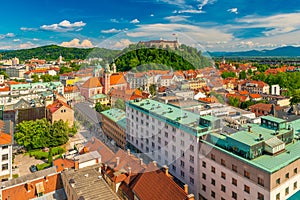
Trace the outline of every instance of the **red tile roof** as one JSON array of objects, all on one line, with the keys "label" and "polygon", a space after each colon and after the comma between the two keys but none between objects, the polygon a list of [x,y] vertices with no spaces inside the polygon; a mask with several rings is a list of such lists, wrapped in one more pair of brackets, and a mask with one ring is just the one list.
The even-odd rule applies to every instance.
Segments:
[{"label": "red tile roof", "polygon": [[59,172],[60,172],[67,168],[67,169],[74,168],[75,164],[74,160],[64,159],[60,158],[53,161],[53,167],[54,165],[56,167],[56,171]]},{"label": "red tile roof", "polygon": [[82,86],[84,88],[95,88],[100,87],[102,86],[98,78],[99,77],[92,77],[88,79]]},{"label": "red tile roof", "polygon": [[4,133],[0,133],[0,145],[2,145],[11,144],[12,142],[12,136],[8,134]]},{"label": "red tile roof", "polygon": [[98,139],[94,137],[85,145],[85,151],[87,148],[88,152],[97,151],[101,156],[101,162],[106,163],[113,158],[114,154],[107,146]]},{"label": "red tile roof", "polygon": [[112,85],[127,84],[126,79],[125,81],[124,75],[119,73],[120,74],[112,74],[110,77],[110,84],[112,87]]},{"label": "red tile roof", "polygon": [[62,101],[58,100],[56,101],[52,104],[48,105],[47,108],[50,112],[50,113],[54,113],[55,112],[59,109],[64,106],[70,108],[71,110],[71,107],[66,103]]},{"label": "red tile roof", "polygon": [[64,93],[70,93],[79,91],[79,90],[78,86],[65,86],[64,89]]},{"label": "red tile roof", "polygon": [[250,98],[254,99],[258,98],[261,98],[261,95],[259,94],[250,94],[250,96],[249,94]]}]

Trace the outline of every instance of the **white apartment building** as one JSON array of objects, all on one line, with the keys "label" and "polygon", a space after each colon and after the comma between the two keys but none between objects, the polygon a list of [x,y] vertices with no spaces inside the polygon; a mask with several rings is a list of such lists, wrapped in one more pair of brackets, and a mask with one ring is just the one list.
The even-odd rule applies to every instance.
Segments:
[{"label": "white apartment building", "polygon": [[127,120],[126,137],[128,143],[136,148],[140,152],[145,154],[160,165],[165,165],[169,166],[169,172],[182,182],[189,185],[190,193],[198,194],[199,174],[199,143],[201,136],[211,129],[219,128],[220,124],[220,120],[210,116],[206,116],[200,117],[199,115],[179,109],[179,108],[152,100],[146,99],[148,100],[142,100],[128,101],[126,104],[126,116]]},{"label": "white apartment building", "polygon": [[10,179],[12,179],[12,136],[8,134],[1,132],[0,135],[0,176],[0,181],[4,181]]}]

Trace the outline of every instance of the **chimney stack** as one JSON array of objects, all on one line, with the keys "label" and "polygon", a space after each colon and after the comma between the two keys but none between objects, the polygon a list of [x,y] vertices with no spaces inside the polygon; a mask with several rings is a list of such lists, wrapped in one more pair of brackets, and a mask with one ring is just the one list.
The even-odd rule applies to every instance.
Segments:
[{"label": "chimney stack", "polygon": [[130,155],[130,149],[127,149],[127,154]]},{"label": "chimney stack", "polygon": [[74,159],[74,169],[77,170],[79,169],[79,159]]},{"label": "chimney stack", "polygon": [[161,166],[163,167],[163,171],[164,171],[166,176],[169,176],[168,169],[169,168],[165,165]]},{"label": "chimney stack", "polygon": [[188,196],[187,194],[187,199],[190,200],[195,200],[194,194],[189,194]]},{"label": "chimney stack", "polygon": [[108,166],[106,163],[104,166],[104,170],[106,171]]},{"label": "chimney stack", "polygon": [[128,167],[128,174],[130,177],[131,173],[131,167]]},{"label": "chimney stack", "polygon": [[252,132],[252,129],[251,128],[253,127],[249,126],[248,127],[248,132]]},{"label": "chimney stack", "polygon": [[116,157],[116,165],[117,167],[120,163],[120,157]]},{"label": "chimney stack", "polygon": [[140,165],[143,165],[143,160],[144,159],[140,158]]},{"label": "chimney stack", "polygon": [[184,186],[184,190],[187,195],[188,193],[188,185],[186,183]]},{"label": "chimney stack", "polygon": [[153,165],[157,167],[157,162],[155,161],[153,161]]}]

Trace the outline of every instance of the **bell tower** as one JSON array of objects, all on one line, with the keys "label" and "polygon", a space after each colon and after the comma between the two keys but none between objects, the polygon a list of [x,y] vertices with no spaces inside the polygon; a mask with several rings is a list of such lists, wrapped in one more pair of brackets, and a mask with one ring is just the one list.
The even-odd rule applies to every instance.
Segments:
[{"label": "bell tower", "polygon": [[103,75],[104,76],[103,79],[103,92],[104,94],[108,94],[108,93],[110,89],[110,79],[111,73],[110,69],[109,64],[106,64]]}]

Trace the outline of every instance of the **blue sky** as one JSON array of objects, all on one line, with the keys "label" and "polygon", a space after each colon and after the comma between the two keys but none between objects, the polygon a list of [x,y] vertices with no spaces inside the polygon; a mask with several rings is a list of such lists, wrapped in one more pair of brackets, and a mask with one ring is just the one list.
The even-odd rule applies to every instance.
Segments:
[{"label": "blue sky", "polygon": [[96,46],[114,48],[123,48],[129,44],[142,40],[161,39],[174,40],[176,36],[180,42],[185,43],[211,51],[240,51],[252,49],[269,49],[289,45],[300,46],[300,2],[296,1],[272,0],[165,0],[68,0],[61,1],[55,0],[42,0],[38,1],[28,0],[1,1],[1,9],[0,16],[1,20],[0,33],[0,49],[12,49],[29,48],[43,45],[56,44],[64,46],[87,47]]}]

